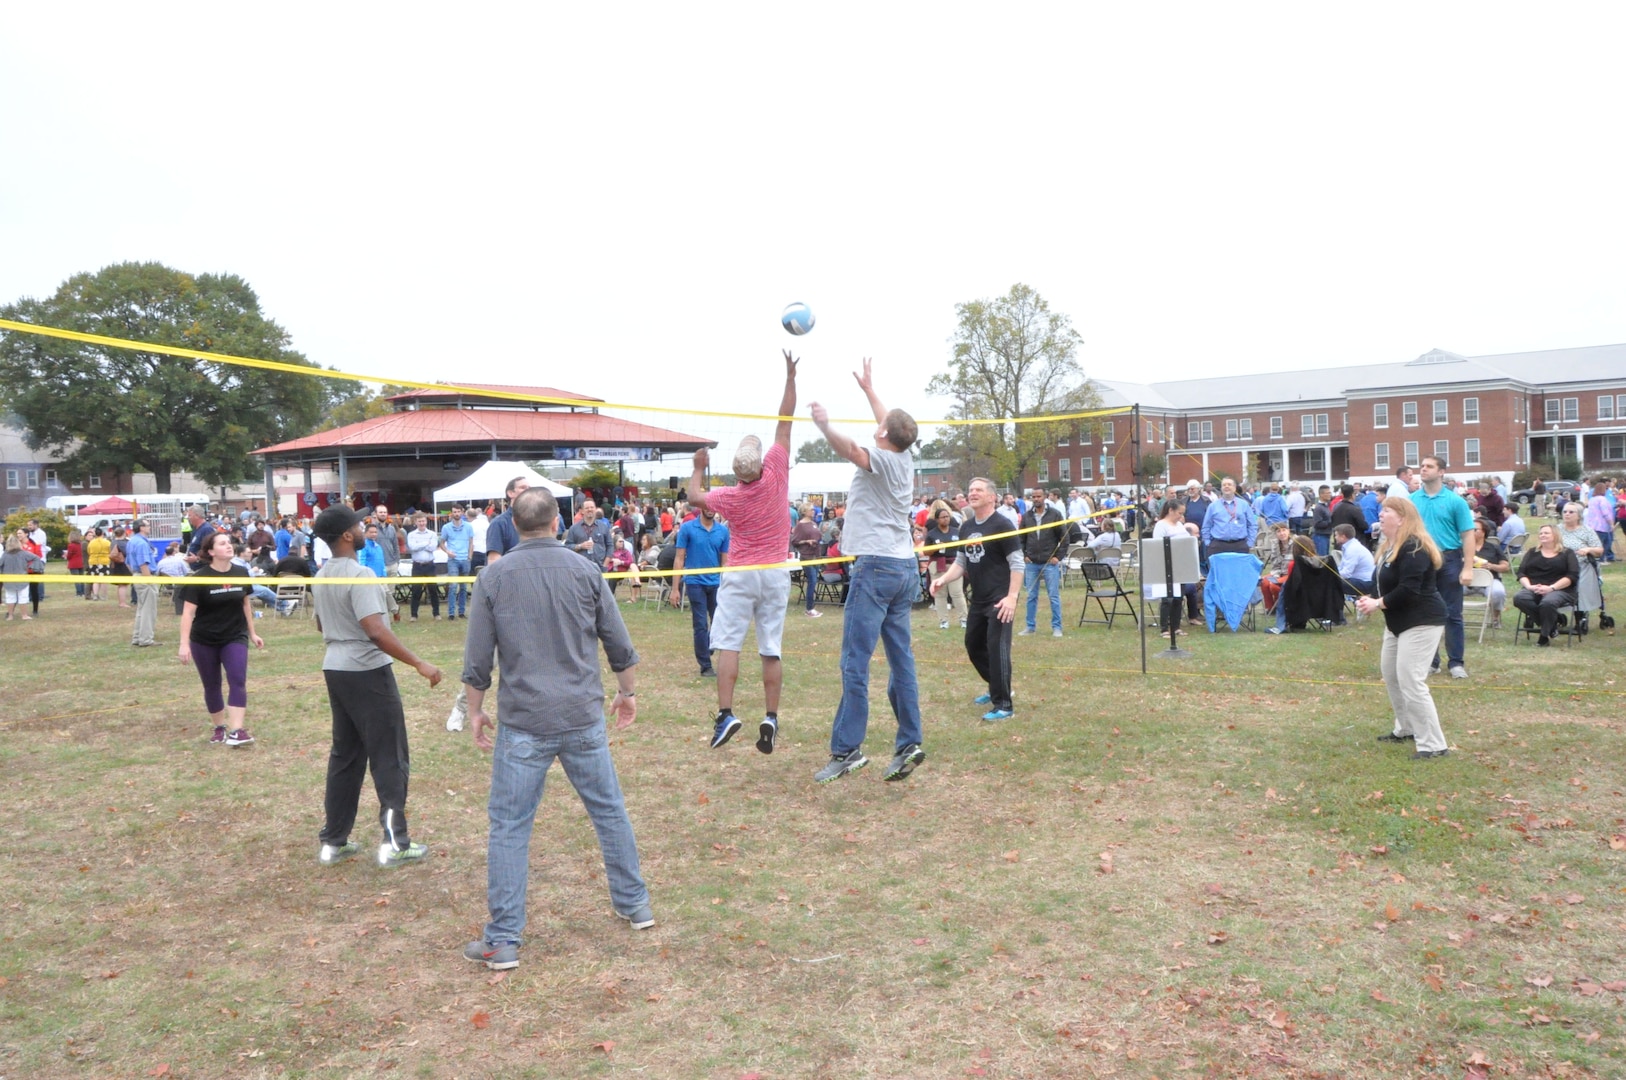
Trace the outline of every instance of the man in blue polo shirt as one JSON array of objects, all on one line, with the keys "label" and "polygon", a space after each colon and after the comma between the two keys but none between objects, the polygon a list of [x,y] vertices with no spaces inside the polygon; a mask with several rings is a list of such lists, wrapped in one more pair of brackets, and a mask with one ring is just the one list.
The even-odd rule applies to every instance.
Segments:
[{"label": "man in blue polo shirt", "polygon": [[1201,540],[1203,548],[1211,555],[1215,553],[1250,553],[1256,536],[1257,528],[1255,513],[1247,500],[1237,494],[1235,480],[1228,477],[1222,481],[1220,498],[1207,508],[1201,527]]},{"label": "man in blue polo shirt", "polygon": [[719,568],[725,564],[730,544],[728,527],[717,521],[707,505],[701,503],[698,515],[683,524],[677,534],[675,563],[670,594],[673,606],[680,607],[686,592],[691,607],[694,653],[702,677],[716,677],[712,664],[709,628],[715,615],[720,574],[713,572],[694,572]]},{"label": "man in blue polo shirt", "polygon": [[[452,508],[450,521],[441,527],[441,549],[447,554],[447,573],[450,578],[466,577],[471,574],[471,559],[474,529],[464,518],[464,508],[459,505]],[[447,600],[448,622],[461,616],[465,617],[469,587],[465,581],[448,586]]]},{"label": "man in blue polo shirt", "polygon": [[[1421,485],[1410,496],[1436,546],[1441,550],[1442,564],[1436,575],[1436,587],[1446,608],[1446,625],[1444,637],[1450,675],[1454,678],[1467,678],[1464,662],[1465,637],[1462,611],[1464,588],[1472,580],[1473,560],[1477,550],[1473,515],[1464,498],[1443,485],[1445,465],[1439,456],[1423,457],[1419,470]],[[1439,659],[1437,655],[1431,668],[1438,671]],[[1397,491],[1389,497],[1401,497]]]}]

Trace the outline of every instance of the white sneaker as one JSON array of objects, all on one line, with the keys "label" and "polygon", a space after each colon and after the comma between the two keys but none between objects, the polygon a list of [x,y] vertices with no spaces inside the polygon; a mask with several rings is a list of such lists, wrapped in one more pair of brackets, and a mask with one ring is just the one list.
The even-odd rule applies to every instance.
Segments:
[{"label": "white sneaker", "polygon": [[466,718],[466,708],[462,705],[454,705],[452,710],[446,722],[446,729],[450,732],[463,731]]},{"label": "white sneaker", "polygon": [[941,619],[939,625],[940,630],[945,630],[949,628],[949,621],[946,619]]}]

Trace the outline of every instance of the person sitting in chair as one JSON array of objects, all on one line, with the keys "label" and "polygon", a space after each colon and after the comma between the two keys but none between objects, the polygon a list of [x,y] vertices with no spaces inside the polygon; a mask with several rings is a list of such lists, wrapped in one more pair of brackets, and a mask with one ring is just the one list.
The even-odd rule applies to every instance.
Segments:
[{"label": "person sitting in chair", "polygon": [[1561,545],[1557,528],[1550,524],[1541,526],[1538,535],[1538,548],[1524,553],[1519,572],[1520,591],[1515,595],[1513,603],[1526,617],[1525,629],[1531,629],[1533,623],[1539,622],[1538,646],[1548,646],[1558,624],[1560,607],[1573,606],[1575,602],[1575,586],[1580,572],[1575,552]]},{"label": "person sitting in chair", "polygon": [[1506,591],[1501,575],[1509,571],[1510,564],[1490,520],[1483,516],[1476,519],[1476,525],[1478,545],[1474,565],[1476,569],[1484,569],[1492,574],[1492,581],[1485,591],[1489,608],[1490,629],[1500,629],[1502,612],[1506,603]]}]

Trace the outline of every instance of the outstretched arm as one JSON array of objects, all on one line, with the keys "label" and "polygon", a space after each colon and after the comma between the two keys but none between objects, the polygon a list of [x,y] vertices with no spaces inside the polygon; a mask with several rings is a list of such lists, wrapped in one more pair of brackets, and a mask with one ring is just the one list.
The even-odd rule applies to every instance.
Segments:
[{"label": "outstretched arm", "polygon": [[860,387],[864,391],[872,409],[877,424],[884,424],[888,410],[878,397],[873,388],[872,367],[872,362],[870,358],[864,358],[862,362],[862,374],[854,372],[854,377]]},{"label": "outstretched arm", "polygon": [[[778,415],[788,417],[794,414],[797,398],[795,380],[798,360],[794,358],[789,350],[784,350],[783,354],[786,364],[786,379]],[[775,443],[789,452],[792,427],[792,420],[783,419],[778,422],[775,432]]]},{"label": "outstretched arm", "polygon": [[820,404],[815,402],[811,404],[812,420],[836,454],[869,472],[870,462],[868,449],[857,445],[851,438],[833,429],[830,425],[827,410]]},{"label": "outstretched arm", "polygon": [[705,472],[709,464],[709,451],[703,447],[694,452],[692,471],[689,485],[687,489],[690,504],[698,509],[703,508],[709,509],[706,499]]}]

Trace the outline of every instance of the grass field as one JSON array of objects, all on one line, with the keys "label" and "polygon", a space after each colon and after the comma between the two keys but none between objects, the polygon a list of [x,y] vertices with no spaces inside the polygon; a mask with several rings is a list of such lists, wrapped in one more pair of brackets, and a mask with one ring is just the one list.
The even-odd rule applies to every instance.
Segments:
[{"label": "grass field", "polygon": [[[433,848],[428,864],[386,873],[362,859],[328,870],[315,863],[329,727],[316,630],[305,617],[259,621],[268,648],[250,661],[250,750],[211,747],[195,674],[175,659],[176,621],[162,604],[158,650],[129,648],[129,612],[76,600],[54,579],[39,621],[0,624],[5,841],[0,848],[0,1077],[743,1077],[1626,1076],[1626,811],[1619,638],[1596,633],[1574,649],[1469,643],[1470,680],[1435,687],[1452,756],[1424,763],[1373,739],[1389,727],[1374,625],[1287,636],[1198,634],[1190,661],[1159,662],[1142,678],[1134,624],[1076,629],[1077,593],[1066,600],[1067,636],[1016,639],[1014,721],[983,725],[957,631],[915,618],[929,760],[903,784],[879,779],[893,737],[890,716],[872,716],[868,770],[818,787],[836,695],[841,618],[788,618],[783,745],[766,758],[744,737],[715,753],[706,747],[715,684],[696,678],[686,615],[624,608],[641,655],[639,724],[613,740],[658,924],[640,934],[612,915],[592,829],[556,770],[534,834],[528,937],[517,971],[497,977],[458,955],[485,922],[485,811],[490,759],[443,726],[461,664],[462,624],[401,623],[402,637],[449,673],[438,691],[398,666],[413,741],[412,834]],[[754,661],[746,660],[738,712],[761,706]],[[376,844],[371,787],[364,792],[357,839]]]}]

